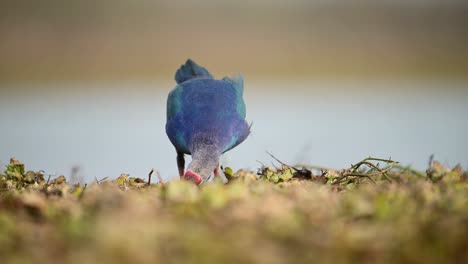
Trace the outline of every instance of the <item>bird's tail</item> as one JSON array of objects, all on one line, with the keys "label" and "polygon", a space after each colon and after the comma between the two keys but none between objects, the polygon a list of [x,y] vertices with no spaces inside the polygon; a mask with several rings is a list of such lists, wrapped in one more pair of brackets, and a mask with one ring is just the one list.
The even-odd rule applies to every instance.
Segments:
[{"label": "bird's tail", "polygon": [[185,64],[180,67],[177,71],[175,75],[175,79],[178,84],[180,84],[184,82],[193,78],[198,78],[202,77],[207,78],[213,78],[213,77],[205,68],[200,66],[190,59],[188,59]]}]

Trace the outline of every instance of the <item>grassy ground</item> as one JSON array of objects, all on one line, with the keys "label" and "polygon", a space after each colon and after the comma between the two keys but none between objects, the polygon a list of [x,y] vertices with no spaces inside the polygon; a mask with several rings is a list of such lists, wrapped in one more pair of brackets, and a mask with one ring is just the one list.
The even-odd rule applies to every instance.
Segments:
[{"label": "grassy ground", "polygon": [[148,179],[140,179],[122,175],[114,180],[97,181],[84,186],[67,184],[66,178],[48,179],[40,172],[25,171],[24,165],[13,158],[0,178],[0,255],[3,263],[233,263],[427,263],[460,263],[468,261],[468,174],[459,167],[449,169],[432,160],[427,171],[420,172],[404,167],[393,161],[369,158],[362,161],[345,170],[334,170],[322,168],[294,168],[284,164],[277,168],[260,168],[258,173],[240,170],[234,174],[230,168],[224,169],[230,180],[229,184],[213,183],[199,188],[188,182],[148,183]]}]

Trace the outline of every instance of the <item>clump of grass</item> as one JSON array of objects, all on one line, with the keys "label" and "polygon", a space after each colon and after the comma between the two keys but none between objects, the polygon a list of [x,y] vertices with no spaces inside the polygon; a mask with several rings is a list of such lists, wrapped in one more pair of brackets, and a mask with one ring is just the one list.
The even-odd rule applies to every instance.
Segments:
[{"label": "clump of grass", "polygon": [[423,173],[387,159],[367,158],[343,170],[335,170],[317,167],[300,168],[279,162],[278,168],[262,166],[257,173],[243,170],[235,172],[230,168],[223,168],[230,181],[227,185],[217,182],[199,187],[184,181],[150,183],[151,179],[142,179],[123,174],[115,179],[101,179],[84,186],[69,184],[64,176],[46,180],[43,173],[26,171],[22,163],[13,158],[0,177],[0,254],[3,263],[95,263],[283,263],[328,262],[337,263],[361,262],[374,263],[460,263],[468,261],[468,229],[464,228],[468,223],[468,175],[460,166],[450,169],[431,159],[429,168]]}]

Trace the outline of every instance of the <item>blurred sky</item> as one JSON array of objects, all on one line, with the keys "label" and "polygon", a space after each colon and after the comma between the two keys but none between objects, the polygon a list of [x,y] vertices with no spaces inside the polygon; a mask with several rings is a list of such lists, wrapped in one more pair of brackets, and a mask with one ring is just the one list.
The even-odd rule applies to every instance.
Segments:
[{"label": "blurred sky", "polygon": [[71,167],[78,166],[86,181],[106,176],[115,177],[124,172],[144,178],[151,167],[156,167],[166,179],[176,175],[175,152],[164,132],[166,95],[176,85],[173,79],[176,69],[189,57],[206,67],[217,78],[241,72],[244,76],[248,120],[254,122],[252,137],[223,157],[223,164],[239,168],[256,169],[259,160],[268,164],[271,159],[264,151],[271,151],[286,162],[297,162],[341,168],[370,155],[398,160],[423,170],[431,153],[449,167],[459,163],[468,167],[468,121],[468,1],[446,0],[311,0],[168,1],[86,0],[0,1],[0,165],[7,164],[10,157],[15,156],[30,168],[54,175],[70,175]]}]

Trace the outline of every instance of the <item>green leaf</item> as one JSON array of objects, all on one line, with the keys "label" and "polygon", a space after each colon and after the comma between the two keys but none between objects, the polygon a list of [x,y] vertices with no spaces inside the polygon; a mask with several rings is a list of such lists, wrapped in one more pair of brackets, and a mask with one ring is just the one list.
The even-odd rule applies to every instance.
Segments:
[{"label": "green leaf", "polygon": [[16,182],[21,182],[23,177],[21,173],[19,171],[13,170],[11,171],[5,171],[6,174],[8,179],[18,181]]},{"label": "green leaf", "polygon": [[270,179],[270,178],[274,173],[272,169],[268,168],[266,170],[266,174],[265,175],[268,180]]},{"label": "green leaf", "polygon": [[128,180],[129,185],[132,186],[140,188],[141,187],[146,186],[146,181],[144,181],[144,180],[140,178],[130,177]]},{"label": "green leaf", "polygon": [[227,178],[232,178],[234,175],[234,173],[232,169],[233,168],[227,167],[224,169],[224,172]]},{"label": "green leaf", "polygon": [[286,181],[292,178],[293,178],[293,172],[291,168],[286,169],[280,176],[279,176],[281,180]]},{"label": "green leaf", "polygon": [[123,186],[126,182],[129,176],[128,174],[121,174],[115,181],[119,186]]},{"label": "green leaf", "polygon": [[276,183],[279,182],[280,178],[278,174],[275,173],[273,174],[269,177],[269,181]]},{"label": "green leaf", "polygon": [[72,189],[71,193],[78,197],[80,197],[82,194],[84,190],[84,186],[83,188],[80,184],[75,184],[73,190]]},{"label": "green leaf", "polygon": [[18,181],[22,181],[24,173],[25,173],[24,164],[23,164],[16,159],[11,157],[10,162],[5,171],[5,173],[8,179],[16,180]]}]

